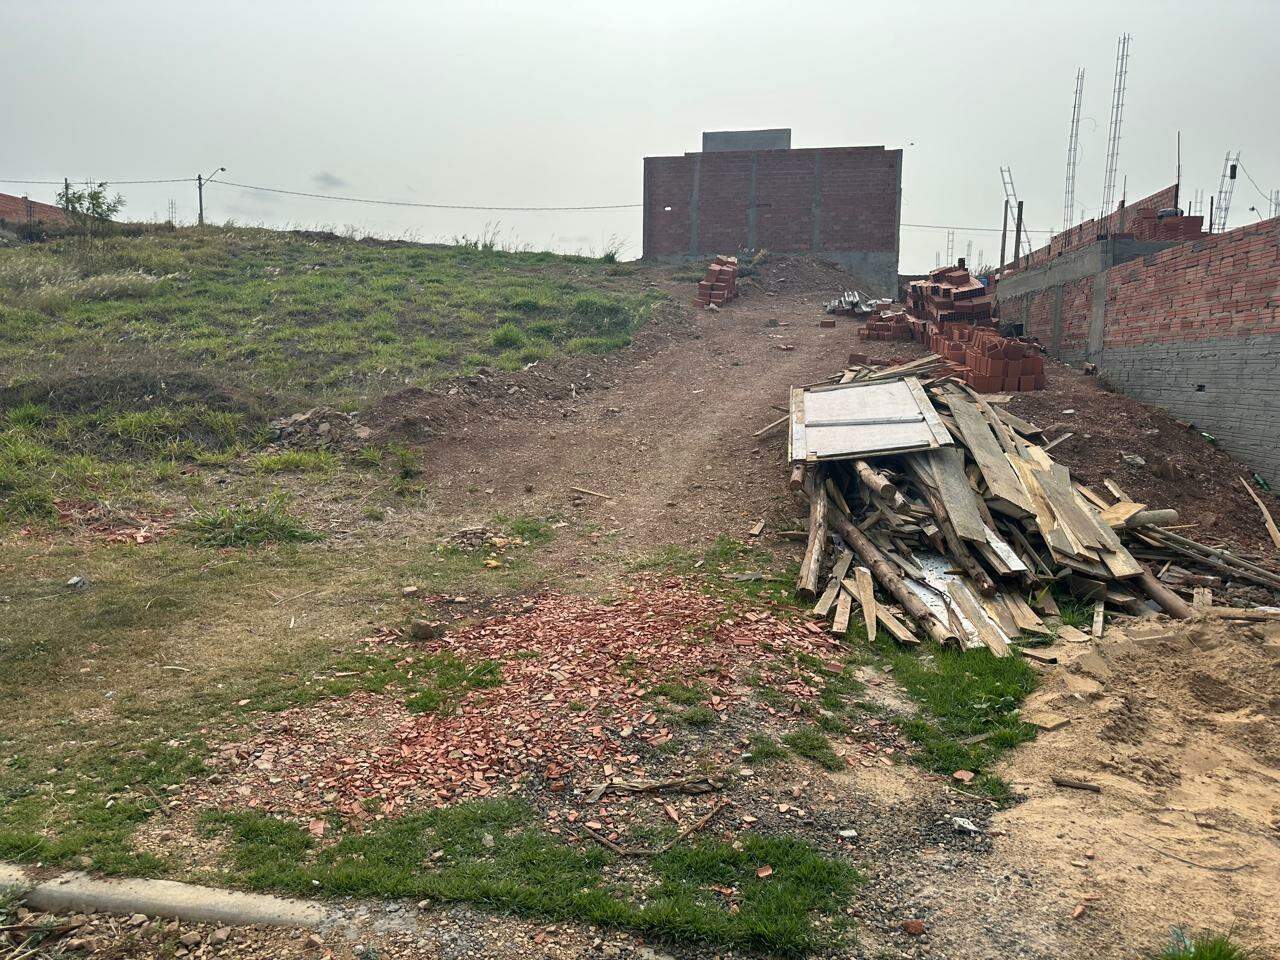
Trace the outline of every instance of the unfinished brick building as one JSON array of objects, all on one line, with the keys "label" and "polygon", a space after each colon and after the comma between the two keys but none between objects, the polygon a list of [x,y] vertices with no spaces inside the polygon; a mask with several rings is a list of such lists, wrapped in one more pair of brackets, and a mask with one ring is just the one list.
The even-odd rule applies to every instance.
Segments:
[{"label": "unfinished brick building", "polygon": [[762,248],[781,253],[806,253],[839,263],[867,286],[865,293],[891,297],[897,288],[902,152],[878,146],[790,149],[790,130],[712,132],[704,135],[703,151],[644,159],[643,255],[645,259],[675,261]]}]

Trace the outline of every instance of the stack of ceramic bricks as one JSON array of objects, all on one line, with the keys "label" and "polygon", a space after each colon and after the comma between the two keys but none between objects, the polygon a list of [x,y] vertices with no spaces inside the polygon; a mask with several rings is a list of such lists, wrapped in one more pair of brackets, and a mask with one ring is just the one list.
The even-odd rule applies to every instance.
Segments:
[{"label": "stack of ceramic bricks", "polygon": [[948,322],[932,335],[930,345],[932,350],[945,358],[957,368],[957,372],[976,392],[989,393],[1039,390],[1045,388],[1044,358],[1024,341],[1001,337],[992,328],[974,326],[961,322]]},{"label": "stack of ceramic bricks", "polygon": [[698,283],[698,294],[694,303],[704,306],[714,304],[721,306],[736,297],[736,283],[738,268],[738,258],[721,255],[715,258],[708,267],[704,280]]},{"label": "stack of ceramic bricks", "polygon": [[896,314],[885,311],[867,321],[865,325],[859,329],[859,337],[864,340],[897,341],[909,341],[913,339],[913,331],[906,314],[901,312]]}]

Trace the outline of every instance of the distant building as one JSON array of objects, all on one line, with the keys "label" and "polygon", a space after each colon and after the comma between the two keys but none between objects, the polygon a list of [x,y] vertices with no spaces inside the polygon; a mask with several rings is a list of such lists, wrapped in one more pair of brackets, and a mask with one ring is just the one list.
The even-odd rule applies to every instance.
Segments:
[{"label": "distant building", "polygon": [[60,207],[32,200],[24,196],[16,196],[0,193],[0,221],[11,224],[32,223],[66,223],[68,219],[67,214]]},{"label": "distant building", "polygon": [[644,158],[643,256],[647,259],[674,261],[762,248],[781,253],[804,253],[837,262],[872,288],[862,292],[891,297],[897,290],[902,152],[878,146],[792,149],[790,129],[704,132],[701,151],[666,157]]}]

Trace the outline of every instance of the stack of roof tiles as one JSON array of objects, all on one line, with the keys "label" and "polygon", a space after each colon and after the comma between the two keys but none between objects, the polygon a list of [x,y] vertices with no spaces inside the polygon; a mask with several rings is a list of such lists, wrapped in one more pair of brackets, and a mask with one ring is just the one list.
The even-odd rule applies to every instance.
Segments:
[{"label": "stack of roof tiles", "polygon": [[716,257],[708,267],[704,280],[698,283],[698,294],[694,303],[705,306],[710,304],[723,305],[737,296],[736,283],[738,271],[738,258],[720,255]]},{"label": "stack of roof tiles", "polygon": [[948,360],[956,368],[956,373],[976,391],[982,393],[1041,390],[1045,387],[1044,358],[1031,346],[1020,340],[1001,337],[994,329],[953,321],[931,332],[929,344],[931,349]]},{"label": "stack of roof tiles", "polygon": [[974,277],[962,265],[936,269],[924,280],[911,281],[908,292],[908,311],[918,319],[930,321],[935,325],[954,320],[962,320],[971,323],[991,323],[993,295],[989,289]]}]

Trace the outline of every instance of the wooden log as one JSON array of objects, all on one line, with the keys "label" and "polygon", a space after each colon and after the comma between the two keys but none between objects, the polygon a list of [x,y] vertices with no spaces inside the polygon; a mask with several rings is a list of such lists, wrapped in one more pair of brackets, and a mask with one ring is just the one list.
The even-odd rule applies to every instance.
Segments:
[{"label": "wooden log", "polygon": [[806,476],[806,489],[810,497],[809,539],[797,582],[797,592],[804,597],[811,598],[817,595],[827,530],[828,499],[820,469],[809,472]]},{"label": "wooden log", "polygon": [[1093,783],[1055,775],[1052,775],[1051,780],[1055,785],[1066,788],[1097,793],[1101,792],[1101,786]]},{"label": "wooden log", "polygon": [[1159,605],[1167,614],[1177,619],[1188,619],[1194,614],[1190,606],[1156,578],[1146,564],[1142,564],[1142,572],[1136,580],[1149,597]]},{"label": "wooden log", "polygon": [[1123,522],[1122,526],[1125,530],[1148,526],[1157,525],[1161,526],[1177,522],[1180,517],[1176,509],[1147,509],[1135,513]]},{"label": "wooden log", "polygon": [[905,499],[895,485],[886,477],[874,469],[864,460],[856,460],[855,469],[858,480],[889,504],[895,510],[905,510],[907,506]]},{"label": "wooden log", "polygon": [[833,511],[830,516],[832,526],[871,571],[881,585],[902,607],[906,614],[934,639],[941,644],[958,643],[958,637],[939,621],[925,604],[904,581],[890,561],[886,559],[877,547],[841,511]]},{"label": "wooden log", "polygon": [[803,489],[806,470],[804,463],[796,463],[792,465],[789,481],[789,489],[795,492]]}]

